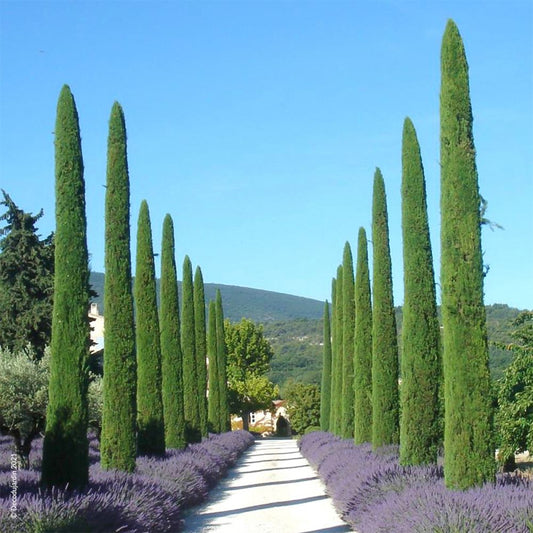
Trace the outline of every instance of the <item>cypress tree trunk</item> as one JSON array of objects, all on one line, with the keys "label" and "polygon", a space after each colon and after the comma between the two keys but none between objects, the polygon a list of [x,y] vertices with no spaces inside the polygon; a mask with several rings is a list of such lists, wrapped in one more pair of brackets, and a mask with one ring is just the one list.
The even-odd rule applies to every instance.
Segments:
[{"label": "cypress tree trunk", "polygon": [[329,304],[326,299],[324,310],[324,339],[323,362],[322,376],[321,395],[321,400],[320,405],[321,409],[320,416],[320,426],[323,431],[329,431],[329,424],[331,397],[331,367],[332,359],[331,340],[330,321]]},{"label": "cypress tree trunk", "polygon": [[188,433],[187,438],[188,442],[193,442],[201,440],[201,422],[199,408],[198,377],[196,359],[195,324],[194,313],[194,302],[193,289],[192,266],[189,257],[186,256],[183,263],[182,302],[181,344],[183,356],[184,411]]},{"label": "cypress tree trunk", "polygon": [[209,431],[218,433],[220,430],[220,397],[217,346],[216,311],[216,306],[215,301],[210,301],[208,312],[208,331],[207,338],[208,360],[208,388],[209,392],[208,397],[208,421]]},{"label": "cypress tree trunk", "polygon": [[105,249],[105,283],[104,296],[105,318],[105,344],[103,385],[104,391],[104,400],[102,416],[102,430],[100,442],[102,468],[133,472],[136,464],[136,415],[136,363],[130,247],[130,191],[127,158],[126,133],[124,114],[119,103],[115,102],[112,109],[109,124],[105,218],[106,222]]},{"label": "cypress tree trunk", "polygon": [[483,274],[480,227],[480,200],[472,128],[473,120],[469,92],[468,66],[461,37],[454,22],[449,20],[442,40],[440,109],[441,125],[441,270],[443,333],[443,359],[445,398],[445,482],[448,487],[463,489],[494,479],[495,469],[492,417],[485,308],[483,304]]},{"label": "cypress tree trunk", "polygon": [[198,384],[198,396],[200,420],[200,427],[202,436],[207,436],[208,432],[207,421],[207,399],[206,395],[207,385],[207,377],[206,358],[207,354],[206,337],[205,295],[204,290],[204,284],[201,270],[199,266],[196,269],[194,279],[194,308],[195,330],[195,341],[196,345],[195,349]]},{"label": "cypress tree trunk", "polygon": [[354,276],[353,259],[350,244],[346,242],[343,254],[343,366],[342,373],[343,377],[342,396],[342,411],[341,430],[340,434],[342,438],[351,439],[354,437],[354,350],[355,316]]},{"label": "cypress tree trunk", "polygon": [[335,388],[333,392],[332,412],[333,422],[332,432],[337,435],[340,435],[341,429],[342,401],[343,377],[343,299],[343,268],[341,264],[337,269],[336,294],[336,329],[337,337],[335,345],[336,358],[334,371],[336,375],[335,380]]},{"label": "cypress tree trunk", "polygon": [[85,188],[78,116],[76,106],[69,87],[64,85],[58,100],[55,131],[56,221],[55,246],[55,269],[49,392],[42,466],[42,481],[45,486],[68,486],[74,488],[82,487],[88,483],[88,444],[87,435],[88,413],[87,398],[88,376],[89,334],[88,306],[89,302],[89,274],[86,235]]},{"label": "cypress tree trunk", "polygon": [[392,274],[389,243],[388,222],[384,181],[379,167],[375,172],[374,181],[372,218],[373,262],[373,325],[372,398],[373,406],[372,443],[374,449],[390,444],[397,444],[399,440],[399,403],[398,380],[398,353],[396,324],[393,301]]},{"label": "cypress tree trunk", "polygon": [[173,222],[171,216],[166,214],[163,225],[161,264],[160,299],[160,325],[162,368],[162,394],[165,434],[165,447],[180,449],[185,447],[185,423],[183,403],[183,365],[181,347],[178,288],[175,258],[175,247]]},{"label": "cypress tree trunk", "polygon": [[332,290],[331,319],[331,332],[332,336],[331,345],[332,356],[331,365],[331,376],[330,395],[329,418],[329,423],[328,427],[330,432],[334,432],[335,394],[338,376],[336,372],[337,358],[337,354],[336,350],[337,344],[337,321],[336,298],[336,286],[337,282],[336,278],[332,278]]},{"label": "cypress tree trunk", "polygon": [[354,371],[354,409],[355,415],[354,438],[355,444],[361,444],[367,442],[372,442],[372,312],[366,231],[361,226],[358,236],[358,248],[355,287],[355,303],[356,309]]},{"label": "cypress tree trunk", "polygon": [[137,371],[137,419],[138,433],[137,437],[138,451],[139,455],[165,455],[165,440],[162,395],[162,379],[159,323],[156,296],[156,291],[154,259],[149,211],[147,203],[143,200],[141,204],[138,221],[136,260],[136,270],[134,288],[136,319]]},{"label": "cypress tree trunk", "polygon": [[442,442],[440,429],[441,423],[439,400],[439,388],[442,377],[440,354],[440,331],[437,315],[434,272],[427,213],[425,179],[417,136],[411,120],[407,118],[404,123],[402,154],[402,219],[404,274],[404,295],[402,341],[402,382],[401,386],[400,461],[402,465],[415,465],[436,463],[439,444]]},{"label": "cypress tree trunk", "polygon": [[229,403],[227,382],[226,359],[226,348],[224,326],[224,319],[221,293],[217,289],[216,296],[216,324],[217,346],[217,363],[219,379],[219,406],[220,404],[219,432],[231,431],[231,424],[229,408]]}]

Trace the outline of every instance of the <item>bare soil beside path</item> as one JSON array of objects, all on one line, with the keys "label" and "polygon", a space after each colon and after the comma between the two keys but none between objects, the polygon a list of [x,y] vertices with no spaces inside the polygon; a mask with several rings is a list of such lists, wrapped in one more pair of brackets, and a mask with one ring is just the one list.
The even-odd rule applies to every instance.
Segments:
[{"label": "bare soil beside path", "polygon": [[291,439],[266,439],[257,441],[241,458],[225,479],[209,495],[208,501],[203,505],[191,510],[191,514],[186,518],[184,530],[189,533],[216,531],[223,533],[251,533],[256,531],[262,533],[336,533],[351,531],[350,527],[337,515],[330,498],[326,496],[324,486],[308,463],[299,452],[296,441]]}]

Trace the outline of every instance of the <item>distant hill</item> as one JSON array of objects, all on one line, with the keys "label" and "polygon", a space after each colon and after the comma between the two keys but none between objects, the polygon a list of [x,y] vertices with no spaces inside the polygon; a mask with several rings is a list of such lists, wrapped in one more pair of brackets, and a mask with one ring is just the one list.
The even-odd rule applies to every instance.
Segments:
[{"label": "distant hill", "polygon": [[[282,321],[305,318],[310,319],[319,319],[323,312],[323,302],[316,300],[275,292],[236,286],[206,283],[205,288],[206,303],[215,299],[216,290],[220,289],[222,297],[225,317],[234,322],[239,321],[244,317],[256,322],[265,323]],[[90,283],[99,296],[92,300],[97,302],[101,313],[106,314],[103,303],[104,285],[104,274],[95,272],[90,275]],[[181,281],[178,285],[181,299]]]}]

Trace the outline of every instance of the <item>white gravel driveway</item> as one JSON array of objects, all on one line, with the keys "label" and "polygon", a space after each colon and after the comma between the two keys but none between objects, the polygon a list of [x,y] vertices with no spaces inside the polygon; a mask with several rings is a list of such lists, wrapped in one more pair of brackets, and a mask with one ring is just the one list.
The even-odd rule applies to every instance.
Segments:
[{"label": "white gravel driveway", "polygon": [[287,439],[266,439],[257,441],[241,458],[225,479],[210,494],[207,502],[191,511],[185,522],[185,531],[189,533],[215,531],[229,533],[316,533],[320,532],[333,533],[350,531],[349,527],[338,516],[329,497],[325,495],[324,486],[299,451],[295,440]]}]

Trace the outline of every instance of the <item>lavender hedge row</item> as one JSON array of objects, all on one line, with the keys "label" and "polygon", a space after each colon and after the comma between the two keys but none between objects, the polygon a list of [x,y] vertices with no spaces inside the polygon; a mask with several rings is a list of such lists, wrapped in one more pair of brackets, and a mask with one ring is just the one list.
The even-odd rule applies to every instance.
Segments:
[{"label": "lavender hedge row", "polygon": [[373,453],[370,445],[356,445],[352,442],[324,432],[314,432],[302,437],[299,444],[301,452],[321,477],[340,515],[353,529],[363,533],[393,532],[397,533],[456,532],[480,533],[495,532],[524,533],[533,531],[533,484],[526,480],[503,474],[498,475],[496,483],[462,492],[445,489],[442,466],[403,467],[398,464],[398,447],[385,447],[377,453]]},{"label": "lavender hedge row", "polygon": [[254,441],[250,432],[236,431],[211,436],[200,443],[191,445],[184,451],[168,450],[164,458],[141,457],[137,458],[137,468],[134,474],[102,470],[99,462],[98,441],[93,438],[90,442],[90,483],[87,490],[73,492],[58,490],[46,493],[40,489],[40,469],[42,453],[42,440],[35,441],[31,458],[31,469],[16,471],[16,513],[11,513],[13,482],[10,461],[12,451],[10,439],[0,437],[0,529],[3,533],[56,532],[80,533],[84,532],[105,533],[115,531],[132,533],[176,531],[181,528],[183,510],[204,500],[208,492]]}]

